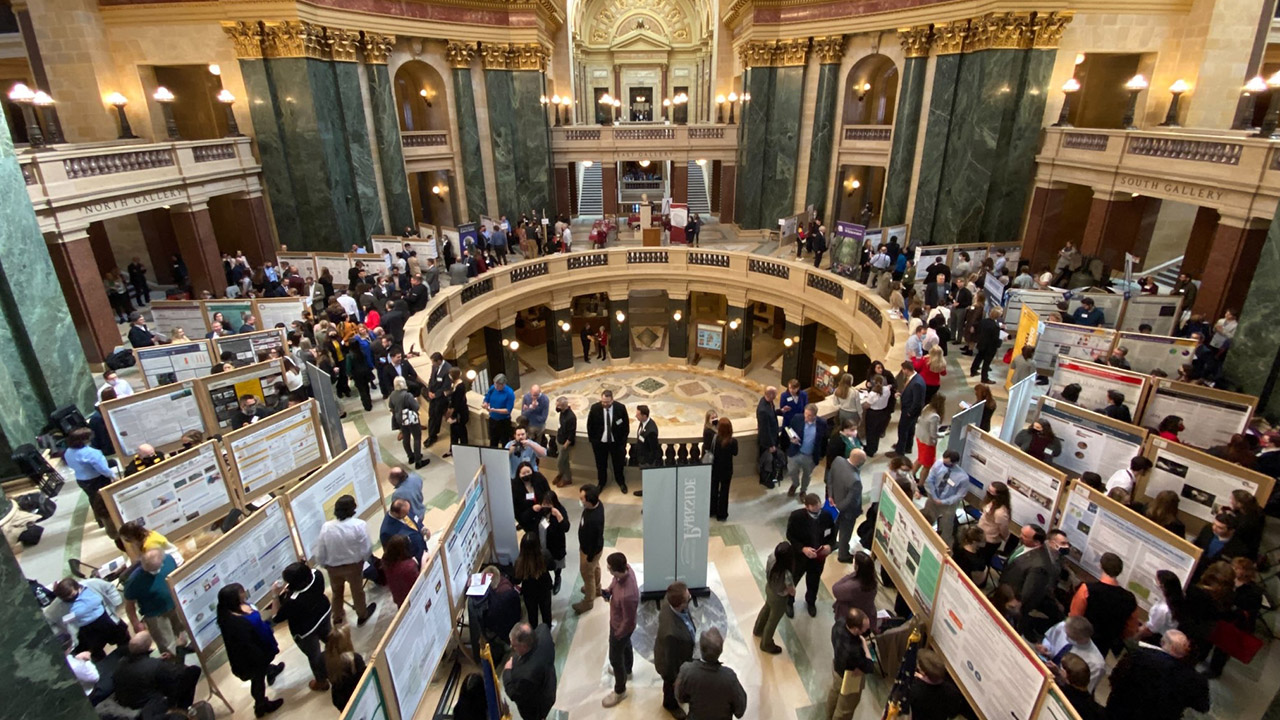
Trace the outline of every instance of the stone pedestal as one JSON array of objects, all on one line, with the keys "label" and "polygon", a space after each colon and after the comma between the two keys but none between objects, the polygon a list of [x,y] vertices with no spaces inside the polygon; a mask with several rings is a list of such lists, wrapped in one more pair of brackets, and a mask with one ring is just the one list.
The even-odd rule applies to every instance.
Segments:
[{"label": "stone pedestal", "polygon": [[753,316],[749,308],[730,304],[727,307],[726,324],[724,328],[724,355],[726,367],[744,371],[750,365],[752,357]]},{"label": "stone pedestal", "polygon": [[[624,293],[618,300],[611,292],[609,302],[609,355],[612,360],[624,363],[629,362],[631,353],[630,320],[629,301]],[[623,320],[619,321],[618,316],[619,311],[623,316]]]},{"label": "stone pedestal", "polygon": [[[687,360],[689,355],[689,297],[680,298],[668,297],[667,309],[668,317],[667,339],[668,349],[668,356],[673,359]],[[679,319],[674,318],[676,313],[681,314]]]},{"label": "stone pedestal", "polygon": [[[783,363],[779,385],[784,386],[792,379],[798,379],[803,387],[810,387],[814,381],[816,344],[819,325],[815,323],[798,324],[788,321],[785,325],[786,334],[784,340]],[[790,347],[787,346],[787,340],[791,341]]]},{"label": "stone pedestal", "polygon": [[207,290],[217,296],[223,296],[226,288],[226,276],[223,268],[208,206],[202,203],[198,205],[174,206],[171,216],[179,248],[188,269],[194,297],[199,298],[201,293]]},{"label": "stone pedestal", "polygon": [[1250,287],[1256,277],[1263,286],[1273,283],[1275,278],[1265,278],[1257,273],[1264,245],[1267,241],[1267,222],[1258,220],[1222,216],[1212,239],[1209,262],[1204,269],[1193,312],[1204,314],[1206,320],[1212,323],[1228,309],[1237,312],[1250,294]]},{"label": "stone pedestal", "polygon": [[48,252],[61,287],[61,296],[65,302],[80,345],[89,363],[101,363],[121,341],[121,334],[108,301],[102,275],[94,258],[87,231],[72,231],[53,238],[48,246]]}]

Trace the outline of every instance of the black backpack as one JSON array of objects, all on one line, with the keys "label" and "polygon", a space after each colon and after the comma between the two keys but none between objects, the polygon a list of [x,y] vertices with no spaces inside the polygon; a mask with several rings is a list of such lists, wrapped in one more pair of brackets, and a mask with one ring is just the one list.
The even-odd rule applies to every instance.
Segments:
[{"label": "black backpack", "polygon": [[136,362],[135,356],[131,350],[124,349],[114,352],[103,361],[107,367],[112,370],[119,370],[134,366]]}]

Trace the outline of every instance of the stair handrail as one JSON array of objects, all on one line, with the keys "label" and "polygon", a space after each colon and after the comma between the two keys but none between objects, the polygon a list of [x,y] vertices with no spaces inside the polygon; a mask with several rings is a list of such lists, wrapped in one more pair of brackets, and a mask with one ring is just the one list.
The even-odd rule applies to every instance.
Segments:
[{"label": "stair handrail", "polygon": [[1184,261],[1185,255],[1181,255],[1167,261],[1151,268],[1143,268],[1141,271],[1144,276],[1153,276],[1164,270],[1180,264]]}]

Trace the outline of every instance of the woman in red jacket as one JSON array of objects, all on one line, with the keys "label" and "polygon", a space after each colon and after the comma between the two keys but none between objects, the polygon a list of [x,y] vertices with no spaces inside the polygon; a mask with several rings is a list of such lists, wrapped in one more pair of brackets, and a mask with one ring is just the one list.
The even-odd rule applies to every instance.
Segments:
[{"label": "woman in red jacket", "polygon": [[940,346],[936,345],[928,351],[926,356],[911,359],[913,366],[922,377],[926,386],[926,402],[938,392],[942,379],[947,373],[945,357]]}]

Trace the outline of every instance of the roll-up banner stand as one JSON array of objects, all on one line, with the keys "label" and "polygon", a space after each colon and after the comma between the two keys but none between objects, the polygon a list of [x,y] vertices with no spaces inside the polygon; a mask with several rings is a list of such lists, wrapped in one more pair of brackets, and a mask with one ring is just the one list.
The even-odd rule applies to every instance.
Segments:
[{"label": "roll-up banner stand", "polygon": [[1242,433],[1248,428],[1257,406],[1257,397],[1159,378],[1155,378],[1141,414],[1134,412],[1135,422],[1155,432],[1164,418],[1175,414],[1183,419],[1186,429],[1179,434],[1179,440],[1188,445],[1204,450],[1227,444],[1233,434]]},{"label": "roll-up banner stand", "polygon": [[[1034,347],[1038,344],[1041,323],[1039,314],[1031,308],[1024,308],[1018,315],[1014,337],[1014,342],[1011,352],[1011,360],[1021,357],[1024,347]],[[1011,361],[1006,377],[1005,386],[1008,391],[1012,387],[1014,372]],[[1006,320],[1006,327],[1010,326]]]},{"label": "roll-up banner stand", "polygon": [[707,576],[710,498],[710,465],[690,465],[676,468],[649,468],[641,471],[645,492],[643,497],[644,559],[644,573],[642,595],[647,599],[661,596],[672,582],[684,581],[693,593],[707,594]]},{"label": "roll-up banner stand", "polygon": [[305,368],[316,401],[319,407],[320,416],[327,438],[330,456],[337,456],[347,449],[347,444],[341,418],[342,411],[331,380],[331,376],[312,363],[307,363]]}]

